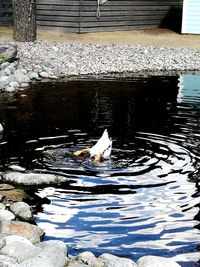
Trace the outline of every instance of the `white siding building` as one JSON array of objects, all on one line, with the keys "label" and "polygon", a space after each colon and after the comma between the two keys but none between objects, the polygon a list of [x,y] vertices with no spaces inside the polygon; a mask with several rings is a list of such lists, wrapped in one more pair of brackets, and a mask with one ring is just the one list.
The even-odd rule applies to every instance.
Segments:
[{"label": "white siding building", "polygon": [[182,28],[182,33],[196,34],[200,34],[200,0],[183,0],[183,9]]}]

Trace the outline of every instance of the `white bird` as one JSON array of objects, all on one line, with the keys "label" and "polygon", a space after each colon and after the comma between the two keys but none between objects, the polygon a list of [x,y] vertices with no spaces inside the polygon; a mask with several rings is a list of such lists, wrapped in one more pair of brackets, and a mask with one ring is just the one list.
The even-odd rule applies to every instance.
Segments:
[{"label": "white bird", "polygon": [[0,124],[0,132],[1,134],[4,130],[4,129],[1,123]]},{"label": "white bird", "polygon": [[83,155],[84,154],[89,153],[92,158],[94,158],[95,161],[99,161],[102,159],[107,158],[110,156],[112,148],[112,141],[109,137],[107,129],[105,129],[102,136],[101,137],[97,142],[92,148],[88,148],[78,151],[74,152],[74,155],[79,156]]}]

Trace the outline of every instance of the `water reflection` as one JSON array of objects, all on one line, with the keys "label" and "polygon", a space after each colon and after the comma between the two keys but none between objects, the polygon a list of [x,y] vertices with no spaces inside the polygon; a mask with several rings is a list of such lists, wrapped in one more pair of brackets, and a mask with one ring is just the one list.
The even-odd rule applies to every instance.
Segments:
[{"label": "water reflection", "polygon": [[[0,144],[1,154],[1,170],[5,171],[11,163],[19,164],[35,171],[58,173],[68,178],[69,182],[57,187],[49,187],[38,190],[38,194],[51,200],[51,204],[44,205],[44,212],[39,212],[37,219],[38,225],[46,230],[46,239],[53,238],[64,240],[69,246],[70,253],[82,252],[88,249],[97,255],[103,252],[113,253],[130,257],[134,259],[146,254],[163,255],[174,255],[193,251],[199,243],[199,186],[198,182],[199,172],[199,101],[198,76],[186,76],[179,77],[161,77],[135,78],[124,80],[110,81],[73,81],[66,83],[44,84],[39,87],[35,84],[23,97],[18,94],[8,100],[3,94],[0,98],[0,119],[5,125],[5,134]],[[104,128],[108,128],[110,134],[113,138],[113,150],[111,159],[96,165],[89,159],[78,159],[71,154],[73,150],[93,145],[101,135]]]}]

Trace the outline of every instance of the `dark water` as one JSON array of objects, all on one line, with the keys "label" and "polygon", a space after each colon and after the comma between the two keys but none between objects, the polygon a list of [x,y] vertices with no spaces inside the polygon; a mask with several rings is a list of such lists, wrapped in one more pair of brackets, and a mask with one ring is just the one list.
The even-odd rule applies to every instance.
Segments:
[{"label": "dark water", "polygon": [[[43,212],[37,212],[37,224],[46,231],[46,239],[59,239],[64,241],[68,244],[69,252],[75,254],[89,249],[97,255],[106,252],[135,259],[147,254],[170,256],[195,251],[200,242],[199,221],[199,177],[200,155],[199,151],[200,137],[200,75],[184,75],[171,77],[141,77],[122,80],[86,81],[73,81],[65,83],[49,83],[33,85],[31,89],[12,96],[0,94],[0,122],[4,122],[5,132],[0,142],[1,156],[1,170],[6,171],[11,164],[17,164],[33,171],[58,173],[66,177],[69,181],[57,187],[49,187],[38,189],[37,194],[42,197],[46,197],[52,202],[43,206]],[[72,156],[72,151],[82,148],[92,146],[106,127],[113,140],[112,158],[96,165],[89,159],[78,159]]]}]

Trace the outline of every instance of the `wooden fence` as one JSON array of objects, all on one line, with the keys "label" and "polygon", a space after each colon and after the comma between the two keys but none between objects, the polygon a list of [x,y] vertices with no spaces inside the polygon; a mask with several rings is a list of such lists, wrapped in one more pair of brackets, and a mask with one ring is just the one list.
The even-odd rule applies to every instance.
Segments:
[{"label": "wooden fence", "polygon": [[0,0],[0,25],[11,25],[12,23],[12,0]]},{"label": "wooden fence", "polygon": [[[67,32],[74,32],[81,33],[88,32],[107,31],[120,30],[143,29],[154,28],[160,26],[168,26],[171,24],[176,23],[177,11],[177,7],[181,0],[108,0],[104,5],[100,6],[100,18],[97,17],[97,0],[36,0],[37,6],[37,24],[41,26],[61,28]],[[0,5],[0,23],[11,24],[12,20],[12,7],[11,0],[0,0],[3,4]]]}]

